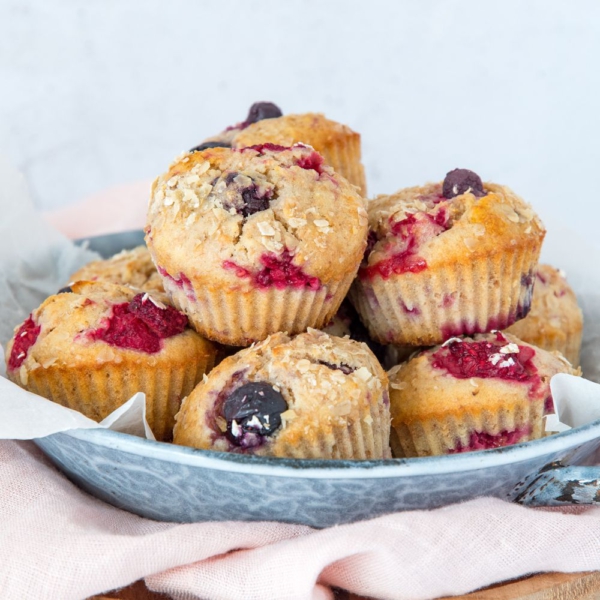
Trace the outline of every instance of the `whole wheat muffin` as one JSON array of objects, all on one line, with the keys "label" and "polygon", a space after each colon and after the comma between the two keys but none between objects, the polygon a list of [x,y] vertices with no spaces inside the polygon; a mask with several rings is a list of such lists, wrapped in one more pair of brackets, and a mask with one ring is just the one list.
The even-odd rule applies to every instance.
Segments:
[{"label": "whole wheat muffin", "polygon": [[444,182],[405,189],[390,196],[378,196],[368,206],[370,230],[367,252],[349,296],[374,339],[381,343],[420,346],[430,346],[457,335],[504,329],[527,315],[530,309],[535,270],[545,231],[538,217],[528,205],[505,186],[482,182],[475,173],[460,168],[447,174]]},{"label": "whole wheat muffin", "polygon": [[188,154],[172,165],[169,171],[154,183],[149,208],[146,240],[165,287],[176,306],[187,314],[196,330],[210,339],[233,346],[246,346],[280,330],[298,334],[310,327],[322,327],[334,315],[354,278],[366,246],[367,218],[363,200],[353,187],[323,164],[322,156],[302,144],[289,148],[267,144],[238,150],[213,148]]},{"label": "whole wheat muffin", "polygon": [[245,120],[228,128],[219,134],[206,140],[191,150],[203,150],[207,148],[218,146],[238,148],[268,143],[289,147],[297,143],[303,143],[311,146],[324,157],[326,163],[351,183],[357,186],[364,197],[367,193],[364,168],[361,162],[361,144],[360,135],[347,126],[326,118],[323,114],[315,113],[284,115],[275,104],[268,102],[259,102],[252,105]]},{"label": "whole wheat muffin", "polygon": [[143,245],[130,250],[124,250],[108,259],[91,262],[72,274],[69,280],[71,282],[83,280],[88,281],[105,281],[121,285],[127,285],[145,291],[164,291],[161,279],[152,260],[148,249]]},{"label": "whole wheat muffin", "polygon": [[226,359],[205,378],[183,402],[174,431],[174,443],[200,448],[240,453],[282,457],[336,459],[372,459],[389,457],[389,404],[386,375],[373,355],[364,344],[347,339],[337,338],[315,330],[293,337],[279,333]]},{"label": "whole wheat muffin", "polygon": [[186,316],[167,304],[167,295],[156,292],[146,293],[110,283],[80,281],[45,300],[15,332],[6,352],[8,378],[25,389],[82,413],[93,420],[100,421],[138,392],[146,393],[147,420],[157,439],[166,441],[172,437],[172,427],[182,399],[213,366],[216,352],[214,347],[189,327]]},{"label": "whole wheat muffin", "polygon": [[543,416],[554,411],[550,387],[550,378],[557,373],[579,374],[562,355],[545,351],[527,344],[508,334],[496,332],[467,338],[452,338],[442,345],[423,352],[389,371],[392,422],[391,445],[395,457],[409,457],[448,454],[499,447],[540,438],[544,435]]},{"label": "whole wheat muffin", "polygon": [[583,315],[574,292],[567,282],[564,273],[549,265],[538,265],[535,275],[535,285],[532,299],[531,310],[526,318],[519,321],[505,331],[512,334],[526,342],[547,350],[557,350],[569,360],[573,366],[579,366],[583,327]]}]

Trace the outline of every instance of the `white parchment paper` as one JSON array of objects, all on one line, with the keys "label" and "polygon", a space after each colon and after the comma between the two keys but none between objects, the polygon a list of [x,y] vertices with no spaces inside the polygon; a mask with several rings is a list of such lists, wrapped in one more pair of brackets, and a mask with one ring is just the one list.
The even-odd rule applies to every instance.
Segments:
[{"label": "white parchment paper", "polygon": [[[0,156],[0,263],[0,344],[4,345],[12,337],[13,331],[44,299],[68,283],[71,274],[85,264],[100,257],[95,253],[76,246],[61,234],[50,227],[43,221],[34,207],[24,178],[4,157]],[[65,430],[105,427],[143,437],[155,439],[145,417],[145,394],[139,392],[100,423],[94,421],[75,411],[23,390],[5,378],[4,354],[0,345],[0,439],[34,439]]]},{"label": "white parchment paper", "polygon": [[[6,343],[11,337],[14,329],[49,295],[54,293],[68,282],[70,274],[98,255],[77,247],[45,223],[34,209],[23,177],[0,156],[0,213],[2,217],[0,221],[0,343]],[[562,374],[552,378],[551,387],[557,414],[547,418],[546,431],[557,432],[585,424],[600,417],[600,250],[582,240],[576,232],[565,230],[559,223],[545,221],[548,232],[541,260],[565,270],[582,306],[585,321],[582,366],[585,379]],[[22,389],[4,377],[4,359],[0,348],[0,439],[33,439],[72,429],[107,427],[142,437],[154,438],[145,418],[145,395],[139,392],[100,423]]]}]

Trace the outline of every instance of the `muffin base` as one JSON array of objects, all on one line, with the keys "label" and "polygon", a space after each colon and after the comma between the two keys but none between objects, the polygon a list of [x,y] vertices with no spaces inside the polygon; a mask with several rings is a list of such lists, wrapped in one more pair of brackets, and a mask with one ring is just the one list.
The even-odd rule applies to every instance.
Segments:
[{"label": "muffin base", "polygon": [[275,332],[285,332],[291,335],[304,332],[310,327],[318,329],[326,325],[337,311],[351,284],[355,274],[353,271],[338,282],[325,285],[319,290],[296,289],[292,288],[281,289],[273,288],[244,291],[236,289],[220,289],[204,287],[191,293],[189,288],[185,289],[169,278],[164,278],[164,286],[176,307],[186,314],[195,330],[208,339],[231,346],[248,346],[257,341],[262,341]]},{"label": "muffin base", "polygon": [[486,332],[505,329],[529,313],[533,286],[533,272],[539,256],[540,244],[536,242],[512,248],[510,252],[502,250],[487,256],[471,255],[468,263],[442,265],[425,269],[418,273],[393,274],[388,280],[376,275],[372,280],[357,278],[350,291],[349,297],[368,329],[371,337],[380,343],[429,346],[441,343],[453,336]]},{"label": "muffin base", "polygon": [[[41,367],[28,373],[26,390],[77,411],[98,422],[102,420],[137,393],[142,392],[146,394],[146,415],[148,423],[158,441],[171,441],[175,417],[179,410],[182,399],[189,394],[206,373],[212,369],[215,361],[215,352],[185,355],[185,360],[177,362],[169,359],[146,365],[136,362],[128,365],[126,360],[117,365],[108,363],[101,365],[80,365],[76,368]],[[22,385],[20,380],[9,376],[17,385]]]},{"label": "muffin base", "polygon": [[541,438],[544,434],[543,427],[544,400],[528,400],[510,410],[502,409],[497,411],[485,410],[478,414],[466,413],[458,417],[449,414],[443,419],[433,419],[392,425],[390,441],[393,456],[397,458],[442,455],[456,452],[459,447],[465,448],[469,447],[471,435],[475,433],[495,436],[505,432],[522,432],[515,444]]}]

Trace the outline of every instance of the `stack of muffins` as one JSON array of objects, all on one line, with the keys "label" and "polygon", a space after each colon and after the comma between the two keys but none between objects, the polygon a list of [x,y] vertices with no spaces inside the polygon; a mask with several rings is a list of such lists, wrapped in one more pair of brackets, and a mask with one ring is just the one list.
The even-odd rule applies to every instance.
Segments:
[{"label": "stack of muffins", "polygon": [[177,159],[152,186],[144,246],[92,264],[73,275],[70,285],[45,301],[17,330],[7,350],[8,376],[20,386],[100,420],[138,390],[146,393],[148,421],[158,439],[199,448],[278,457],[368,459],[454,453],[507,445],[544,436],[543,416],[553,410],[549,381],[555,373],[577,374],[583,320],[575,298],[560,271],[537,264],[545,230],[533,210],[505,186],[482,182],[475,173],[461,168],[450,172],[441,183],[405,189],[367,202],[359,134],[318,114],[284,115],[273,103],[256,103],[245,120],[208,139]]}]

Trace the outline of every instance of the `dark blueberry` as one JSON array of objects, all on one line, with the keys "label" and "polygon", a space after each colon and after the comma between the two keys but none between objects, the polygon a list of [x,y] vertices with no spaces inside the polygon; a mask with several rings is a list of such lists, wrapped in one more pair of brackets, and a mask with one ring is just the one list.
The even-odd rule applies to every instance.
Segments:
[{"label": "dark blueberry", "polygon": [[469,191],[478,198],[486,195],[483,186],[481,178],[474,172],[466,169],[455,169],[447,174],[443,182],[443,194],[445,198],[450,199],[454,197],[465,193]]},{"label": "dark blueberry", "polygon": [[69,285],[58,290],[57,294],[69,293],[73,293],[73,291],[71,287]]},{"label": "dark blueberry", "polygon": [[247,217],[258,212],[266,210],[269,206],[269,196],[261,196],[257,193],[259,192],[257,185],[254,185],[241,191],[241,193],[243,200],[243,205],[241,209],[241,214],[245,217]]},{"label": "dark blueberry", "polygon": [[[237,213],[246,217],[269,208],[272,191],[261,194],[257,185],[253,183],[252,185],[238,190],[233,195],[229,195],[227,199],[223,203],[224,208],[227,210],[234,208]],[[225,184],[229,187],[237,185],[235,180],[239,173],[237,172],[230,172],[224,177]]]},{"label": "dark blueberry", "polygon": [[335,364],[324,361],[319,361],[319,363],[327,367],[332,370],[339,370],[344,374],[348,375],[355,371],[355,368],[343,363],[339,364]]},{"label": "dark blueberry", "polygon": [[245,445],[244,441],[245,433],[254,436],[272,436],[281,425],[281,414],[288,409],[287,403],[280,392],[275,391],[271,384],[260,382],[252,382],[239,387],[226,398],[223,404],[222,413],[227,423],[227,437],[233,443],[239,446]]},{"label": "dark blueberry", "polygon": [[250,124],[266,119],[281,117],[283,114],[279,107],[273,103],[269,102],[257,102],[252,105],[247,116],[245,123]]},{"label": "dark blueberry", "polygon": [[232,144],[222,141],[209,141],[200,144],[190,149],[190,152],[200,151],[211,148],[221,147],[226,148],[230,148]]}]

